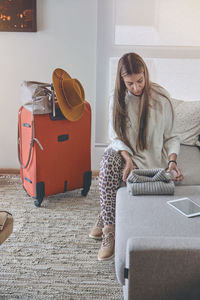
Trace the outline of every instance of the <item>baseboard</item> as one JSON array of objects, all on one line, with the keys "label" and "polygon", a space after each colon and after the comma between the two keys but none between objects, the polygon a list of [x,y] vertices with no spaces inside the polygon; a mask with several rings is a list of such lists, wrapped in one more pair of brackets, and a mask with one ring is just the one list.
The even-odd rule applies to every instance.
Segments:
[{"label": "baseboard", "polygon": [[[20,169],[6,168],[0,168],[0,174],[20,174]],[[99,175],[99,171],[97,170],[93,170],[92,173],[92,177],[97,177]]]},{"label": "baseboard", "polygon": [[6,168],[0,168],[0,174],[19,174],[20,173],[20,169]]}]

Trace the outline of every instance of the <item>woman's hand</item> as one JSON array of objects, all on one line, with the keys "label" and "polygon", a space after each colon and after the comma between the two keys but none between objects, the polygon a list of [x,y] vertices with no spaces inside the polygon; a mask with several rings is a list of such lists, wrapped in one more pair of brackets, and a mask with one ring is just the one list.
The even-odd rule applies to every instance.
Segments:
[{"label": "woman's hand", "polygon": [[168,168],[167,172],[169,172],[173,174],[173,180],[176,181],[180,181],[184,179],[184,177],[181,172],[181,170],[177,167],[176,163],[172,162],[170,162]]},{"label": "woman's hand", "polygon": [[125,162],[124,167],[122,171],[122,179],[125,183],[126,181],[126,180],[131,171],[136,168],[136,167],[133,162],[129,153],[128,152],[123,150],[124,151],[120,151],[121,156],[123,157],[124,161]]}]

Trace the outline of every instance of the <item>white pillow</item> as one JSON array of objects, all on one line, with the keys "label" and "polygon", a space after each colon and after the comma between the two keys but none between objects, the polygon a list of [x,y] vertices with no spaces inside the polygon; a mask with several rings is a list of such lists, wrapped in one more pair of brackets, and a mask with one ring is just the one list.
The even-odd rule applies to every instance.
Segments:
[{"label": "white pillow", "polygon": [[174,110],[176,118],[176,131],[179,136],[181,140],[181,144],[189,145],[193,145],[200,146],[199,136],[200,134],[200,101],[186,101],[174,99],[172,97],[172,103]]},{"label": "white pillow", "polygon": [[184,175],[184,179],[180,182],[175,182],[176,185],[200,185],[200,176],[199,172],[200,152],[198,148],[193,146],[181,145],[180,150],[180,152],[177,159],[178,166],[181,170],[183,175]]}]

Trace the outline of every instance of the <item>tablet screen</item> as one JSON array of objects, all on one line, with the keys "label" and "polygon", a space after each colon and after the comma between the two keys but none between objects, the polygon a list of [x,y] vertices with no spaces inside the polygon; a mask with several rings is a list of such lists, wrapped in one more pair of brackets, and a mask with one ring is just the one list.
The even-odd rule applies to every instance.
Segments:
[{"label": "tablet screen", "polygon": [[180,211],[181,212],[187,216],[191,216],[200,215],[200,206],[188,198],[181,198],[176,200],[168,201],[168,205],[169,204]]}]

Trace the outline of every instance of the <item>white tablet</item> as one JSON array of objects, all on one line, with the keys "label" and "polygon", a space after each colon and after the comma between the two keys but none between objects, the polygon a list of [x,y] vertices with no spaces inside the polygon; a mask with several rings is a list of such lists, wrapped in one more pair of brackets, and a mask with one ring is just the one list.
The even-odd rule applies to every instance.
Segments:
[{"label": "white tablet", "polygon": [[182,198],[180,199],[179,199],[167,201],[167,203],[173,207],[184,215],[188,217],[192,217],[200,215],[200,206],[188,198]]}]

